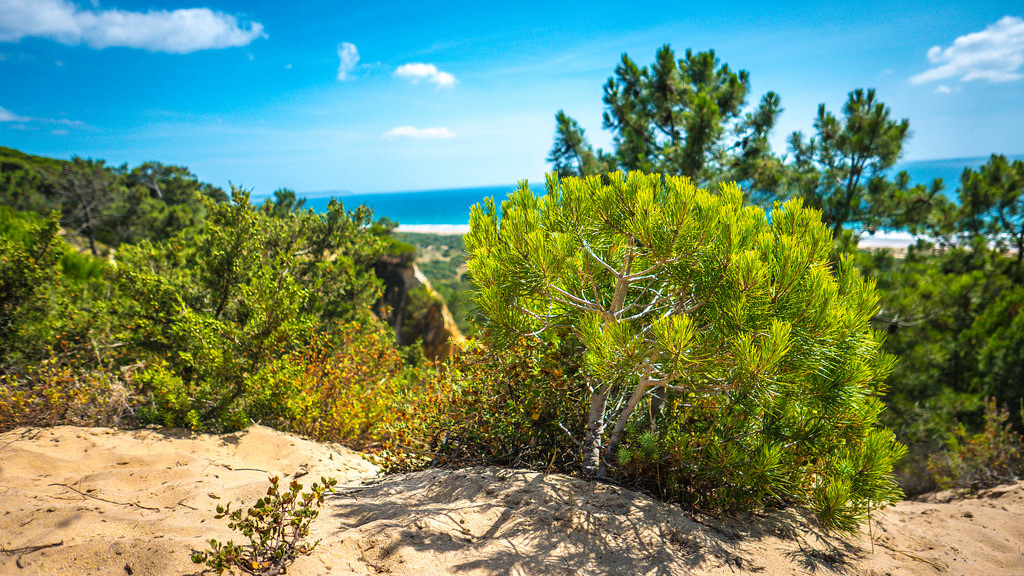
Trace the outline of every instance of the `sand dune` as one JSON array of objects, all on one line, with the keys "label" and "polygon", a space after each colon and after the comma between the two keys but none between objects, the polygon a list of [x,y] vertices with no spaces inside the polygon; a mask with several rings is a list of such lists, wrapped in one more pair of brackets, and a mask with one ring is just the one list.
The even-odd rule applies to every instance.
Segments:
[{"label": "sand dune", "polygon": [[811,520],[794,510],[719,517],[691,513],[623,488],[561,476],[495,468],[432,470],[380,479],[361,455],[336,445],[322,445],[255,425],[244,433],[215,436],[160,430],[125,431],[97,428],[16,429],[0,437],[0,574],[37,575],[66,574],[197,574],[201,570],[189,560],[190,551],[203,548],[207,539],[240,539],[212,514],[218,502],[251,503],[267,489],[267,475],[300,476],[300,483],[331,475],[339,481],[338,493],[328,498],[311,536],[323,540],[314,553],[290,566],[288,574],[455,574],[478,575],[561,574],[892,574],[1024,574],[1024,483],[989,490],[965,499],[940,494],[922,502],[906,502],[875,515],[859,539],[839,539],[823,536]]}]

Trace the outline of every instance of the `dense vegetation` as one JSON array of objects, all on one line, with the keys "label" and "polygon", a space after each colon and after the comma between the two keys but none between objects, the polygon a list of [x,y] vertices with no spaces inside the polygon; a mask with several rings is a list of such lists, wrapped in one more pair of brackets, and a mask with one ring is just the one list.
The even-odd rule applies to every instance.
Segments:
[{"label": "dense vegetation", "polygon": [[[576,122],[559,111],[551,160],[562,179],[552,178],[544,200],[524,187],[503,204],[500,222],[495,203],[476,210],[468,238],[393,235],[393,223],[335,203],[315,214],[289,189],[255,205],[245,190],[223,191],[200,181],[185,168],[150,162],[134,168],[85,159],[53,160],[0,147],[0,431],[21,425],[78,423],[132,426],[150,423],[225,431],[257,422],[368,450],[389,470],[486,462],[605,477],[706,508],[731,509],[791,503],[812,507],[826,526],[850,531],[866,511],[897,497],[889,472],[906,445],[907,457],[895,464],[900,484],[909,493],[946,485],[972,487],[1012,479],[1024,472],[1020,417],[1024,417],[1024,163],[995,156],[980,170],[964,170],[955,204],[944,197],[942,182],[912,187],[906,174],[890,175],[909,133],[909,121],[894,119],[873,91],[853,90],[838,117],[821,106],[810,137],[794,133],[787,156],[776,156],[767,142],[782,99],[768,92],[754,109],[746,109],[749,76],[719,63],[711,52],[676,57],[666,45],[648,69],[624,58],[605,88],[605,126],[614,132],[614,151],[593,151]],[[423,266],[467,333],[480,336],[447,363],[427,363],[416,349],[397,349],[390,332],[371,312],[382,288],[372,269],[382,253],[408,261],[418,248]],[[904,253],[856,250],[860,236],[893,226],[926,236]]]},{"label": "dense vegetation", "polygon": [[[793,197],[818,210],[834,235],[836,261],[842,253],[853,253],[866,276],[875,279],[881,296],[880,308],[871,321],[889,333],[883,349],[901,358],[888,380],[886,423],[909,448],[909,456],[897,466],[904,486],[910,493],[974,482],[972,468],[990,470],[988,482],[1024,473],[1019,434],[1024,416],[1024,301],[1022,297],[1024,246],[1024,164],[995,154],[982,169],[964,171],[953,203],[943,193],[947,184],[911,185],[907,173],[890,173],[911,133],[908,119],[895,120],[873,90],[852,90],[839,117],[820,105],[811,137],[798,132],[789,136],[786,155],[773,152],[767,138],[782,108],[782,97],[769,91],[754,108],[745,108],[750,76],[744,71],[734,72],[709,52],[695,54],[689,51],[678,61],[670,46],[663,46],[649,67],[639,66],[626,53],[604,88],[604,127],[613,133],[614,151],[593,150],[579,125],[561,110],[556,115],[555,141],[549,158],[560,175],[586,175],[637,168],[693,177],[699,182],[739,181],[748,192],[747,201],[768,207]],[[858,238],[885,229],[904,229],[927,237],[900,257],[889,251],[857,252]]]}]

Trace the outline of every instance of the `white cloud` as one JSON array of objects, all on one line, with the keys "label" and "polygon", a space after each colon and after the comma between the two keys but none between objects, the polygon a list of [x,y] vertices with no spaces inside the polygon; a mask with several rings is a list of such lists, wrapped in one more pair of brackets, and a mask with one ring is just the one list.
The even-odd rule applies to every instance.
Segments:
[{"label": "white cloud", "polygon": [[244,46],[265,35],[261,23],[251,22],[247,27],[241,27],[234,16],[204,8],[182,9],[172,11],[152,10],[144,13],[120,10],[83,10],[68,0],[0,0],[0,41],[15,42],[25,37],[37,37],[48,38],[69,45],[84,43],[93,48],[120,47],[138,48],[156,52],[188,53],[200,50]]},{"label": "white cloud", "polygon": [[2,107],[0,107],[0,122],[25,122],[29,120],[29,118],[22,117],[15,114],[9,111]]},{"label": "white cloud", "polygon": [[448,139],[457,137],[457,134],[450,131],[446,127],[418,128],[411,126],[401,126],[384,133],[382,137],[389,138],[433,139]]},{"label": "white cloud", "polygon": [[338,48],[338,54],[340,61],[339,67],[337,73],[337,80],[342,81],[353,79],[349,74],[354,70],[360,58],[355,45],[344,41]]},{"label": "white cloud", "polygon": [[952,89],[945,85],[938,85],[934,90],[935,93],[948,94],[952,92]]},{"label": "white cloud", "polygon": [[397,77],[410,79],[414,83],[424,80],[436,84],[438,88],[453,88],[457,81],[454,75],[447,72],[440,71],[435,65],[422,63],[409,63],[398,67],[393,74]]},{"label": "white cloud", "polygon": [[1024,78],[1019,71],[1024,64],[1024,19],[1011,16],[1006,16],[983,30],[959,37],[947,48],[935,46],[928,50],[927,57],[933,68],[910,78],[911,83],[918,84],[936,80],[959,77],[960,81],[987,80],[991,82],[1007,82]]},{"label": "white cloud", "polygon": [[51,132],[51,134],[56,135],[66,135],[70,133],[67,129],[56,129]]},{"label": "white cloud", "polygon": [[0,106],[0,122],[37,123],[66,126],[73,128],[78,128],[87,126],[84,122],[62,118],[53,119],[51,118],[26,117],[18,115]]}]

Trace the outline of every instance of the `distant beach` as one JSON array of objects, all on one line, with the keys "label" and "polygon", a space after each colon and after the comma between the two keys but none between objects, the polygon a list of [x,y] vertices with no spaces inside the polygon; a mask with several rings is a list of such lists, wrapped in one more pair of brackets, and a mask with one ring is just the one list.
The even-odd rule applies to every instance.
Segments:
[{"label": "distant beach", "polygon": [[469,232],[469,224],[438,224],[434,225],[428,224],[400,224],[396,230],[397,232],[430,234],[445,235],[463,235]]},{"label": "distant beach", "polygon": [[[901,251],[916,243],[917,237],[905,232],[893,231],[879,232],[872,234],[866,234],[861,237],[858,246],[865,249],[879,249],[886,248]],[[445,235],[465,235],[469,229],[469,225],[441,224],[436,225],[426,224],[414,224],[397,226],[396,232]]]}]

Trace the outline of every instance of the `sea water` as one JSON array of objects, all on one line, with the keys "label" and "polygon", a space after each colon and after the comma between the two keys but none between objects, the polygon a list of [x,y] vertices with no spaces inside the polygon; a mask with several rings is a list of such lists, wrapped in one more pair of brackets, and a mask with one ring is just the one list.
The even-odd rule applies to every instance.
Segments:
[{"label": "sea water", "polygon": [[[468,223],[470,208],[488,197],[493,197],[499,203],[518,187],[514,183],[503,186],[499,186],[386,193],[344,194],[321,193],[304,195],[306,199],[305,207],[320,212],[324,211],[331,197],[335,196],[349,209],[364,203],[373,209],[375,217],[386,217],[405,226],[422,227],[435,227],[449,225],[463,226]],[[901,162],[893,169],[893,174],[904,170],[908,172],[912,184],[930,185],[935,178],[943,178],[945,195],[955,201],[961,175],[965,168],[977,169],[988,161],[988,157],[931,160]],[[543,185],[533,184],[532,188],[538,192],[542,192]],[[1016,156],[1011,159],[1024,159],[1024,156]]]}]

